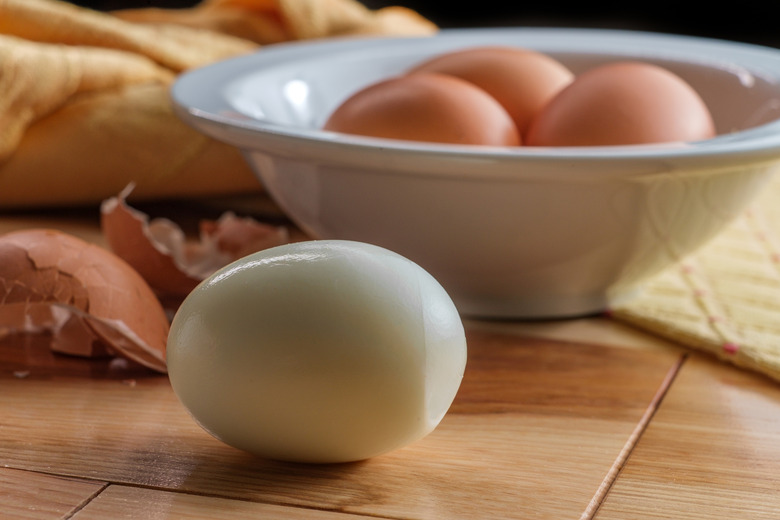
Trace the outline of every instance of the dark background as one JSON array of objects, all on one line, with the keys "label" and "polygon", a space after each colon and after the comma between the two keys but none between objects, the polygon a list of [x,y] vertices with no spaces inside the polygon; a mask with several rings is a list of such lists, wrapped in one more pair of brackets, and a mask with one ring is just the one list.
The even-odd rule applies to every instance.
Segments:
[{"label": "dark background", "polygon": [[[375,8],[391,5],[400,5],[414,9],[443,28],[464,27],[526,26],[622,28],[717,38],[780,47],[780,4],[775,0],[760,2],[727,0],[716,5],[712,2],[672,2],[663,0],[645,3],[624,1],[594,3],[587,0],[568,2],[528,0],[516,2],[493,0],[475,0],[471,2],[462,2],[422,0],[362,0],[364,5]],[[136,7],[184,7],[196,4],[198,0],[173,0],[151,1],[129,0],[72,0],[77,4],[102,10]]]}]

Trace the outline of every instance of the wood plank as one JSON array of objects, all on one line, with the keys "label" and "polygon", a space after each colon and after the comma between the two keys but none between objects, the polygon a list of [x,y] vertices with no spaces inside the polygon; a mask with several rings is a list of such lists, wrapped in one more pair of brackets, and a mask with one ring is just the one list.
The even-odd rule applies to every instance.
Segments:
[{"label": "wood plank", "polygon": [[121,359],[91,359],[54,353],[50,347],[50,338],[47,333],[24,335],[10,335],[6,337],[0,337],[0,377],[14,377],[22,380],[31,376],[36,379],[69,376],[67,377],[111,379],[118,380],[150,376],[149,370]]},{"label": "wood plank", "polygon": [[656,351],[670,351],[680,354],[689,350],[676,343],[610,318],[605,315],[594,315],[568,319],[513,321],[465,319],[466,327],[471,330],[525,337],[534,337],[573,343],[589,343],[620,348],[629,348]]},{"label": "wood plank", "polygon": [[60,519],[66,517],[87,502],[105,487],[105,483],[67,478],[19,470],[0,468],[0,518],[38,520]]},{"label": "wood plank", "polygon": [[26,229],[44,228],[60,230],[71,234],[89,242],[106,245],[99,228],[99,208],[82,208],[63,210],[5,213],[0,214],[0,234]]},{"label": "wood plank", "polygon": [[596,520],[737,518],[741,520],[780,519],[780,386],[762,376],[738,370],[701,355],[692,355],[683,367],[649,427],[639,442],[596,516]]},{"label": "wood plank", "polygon": [[623,349],[526,338],[515,335],[469,330],[469,360],[463,385],[449,414],[435,432],[410,447],[365,462],[339,465],[307,466],[262,460],[224,445],[201,430],[180,406],[165,377],[151,376],[130,379],[96,371],[88,377],[58,376],[48,369],[22,378],[0,373],[0,465],[211,496],[343,512],[399,518],[578,518],[588,505],[665,378],[680,359],[675,350]]},{"label": "wood plank", "polygon": [[310,509],[297,508],[239,500],[221,498],[117,485],[111,485],[86,506],[73,516],[71,520],[135,520],[139,519],[150,520],[174,519],[181,520],[255,520],[261,518],[265,520],[286,520],[293,518],[304,520],[359,520],[377,517],[371,517]]}]

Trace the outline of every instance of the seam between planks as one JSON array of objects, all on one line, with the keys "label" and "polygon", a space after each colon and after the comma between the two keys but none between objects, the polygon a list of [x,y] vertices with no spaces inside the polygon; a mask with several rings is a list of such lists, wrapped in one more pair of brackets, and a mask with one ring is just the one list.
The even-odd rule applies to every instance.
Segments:
[{"label": "seam between planks", "polygon": [[72,518],[77,514],[83,509],[98,496],[106,490],[110,485],[110,483],[106,482],[103,485],[80,503],[74,507],[71,511],[62,517],[62,520],[68,520]]},{"label": "seam between planks", "polygon": [[[282,501],[274,501],[254,500],[249,498],[237,497],[205,492],[198,492],[138,484],[127,482],[104,482],[102,486],[61,518],[60,520],[70,520],[74,518],[92,502],[110,488],[134,488],[173,494],[184,495],[229,501],[248,502],[254,504],[288,508],[292,511],[298,510],[317,511],[341,515],[346,518],[350,516],[359,516],[363,518],[374,518],[378,520],[405,520],[405,517],[388,516],[369,512],[345,511],[338,509],[286,503]],[[54,474],[49,474],[53,476],[61,476]]]},{"label": "seam between planks", "polygon": [[616,458],[579,520],[593,520],[605,498],[641,437],[645,431],[688,357],[688,354],[683,354],[669,370],[645,411]]}]

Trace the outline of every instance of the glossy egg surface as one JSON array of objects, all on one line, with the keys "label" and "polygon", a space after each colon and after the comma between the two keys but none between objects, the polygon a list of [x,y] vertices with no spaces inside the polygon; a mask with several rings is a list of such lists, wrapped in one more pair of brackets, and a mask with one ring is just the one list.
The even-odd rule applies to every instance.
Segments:
[{"label": "glossy egg surface", "polygon": [[228,444],[266,458],[302,462],[325,463],[361,460],[400,448],[429,434],[445,415],[459,387],[466,363],[466,343],[462,323],[451,299],[436,280],[416,264],[388,250],[361,242],[323,240],[289,244],[254,253],[220,270],[197,287],[184,302],[174,318],[168,344],[168,368],[173,390],[198,423],[208,432]]}]

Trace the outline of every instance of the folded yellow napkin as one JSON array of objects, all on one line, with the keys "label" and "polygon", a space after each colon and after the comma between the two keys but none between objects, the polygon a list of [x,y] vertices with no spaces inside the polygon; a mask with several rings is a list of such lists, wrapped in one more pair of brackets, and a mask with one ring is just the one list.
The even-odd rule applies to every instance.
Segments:
[{"label": "folded yellow napkin", "polygon": [[613,308],[611,312],[614,317],[693,348],[708,352],[735,365],[760,372],[780,382],[780,175],[776,173],[756,204],[707,245],[685,258],[650,281],[636,298]]},{"label": "folded yellow napkin", "polygon": [[174,10],[144,9],[104,13],[56,0],[0,0],[0,209],[97,203],[120,192],[130,182],[134,182],[136,199],[224,194],[262,190],[237,149],[206,137],[180,122],[170,109],[169,88],[178,73],[228,57],[258,50],[264,45],[291,40],[358,34],[425,35],[437,30],[434,25],[411,10],[399,7],[371,10],[354,0],[206,0],[194,8]]}]

